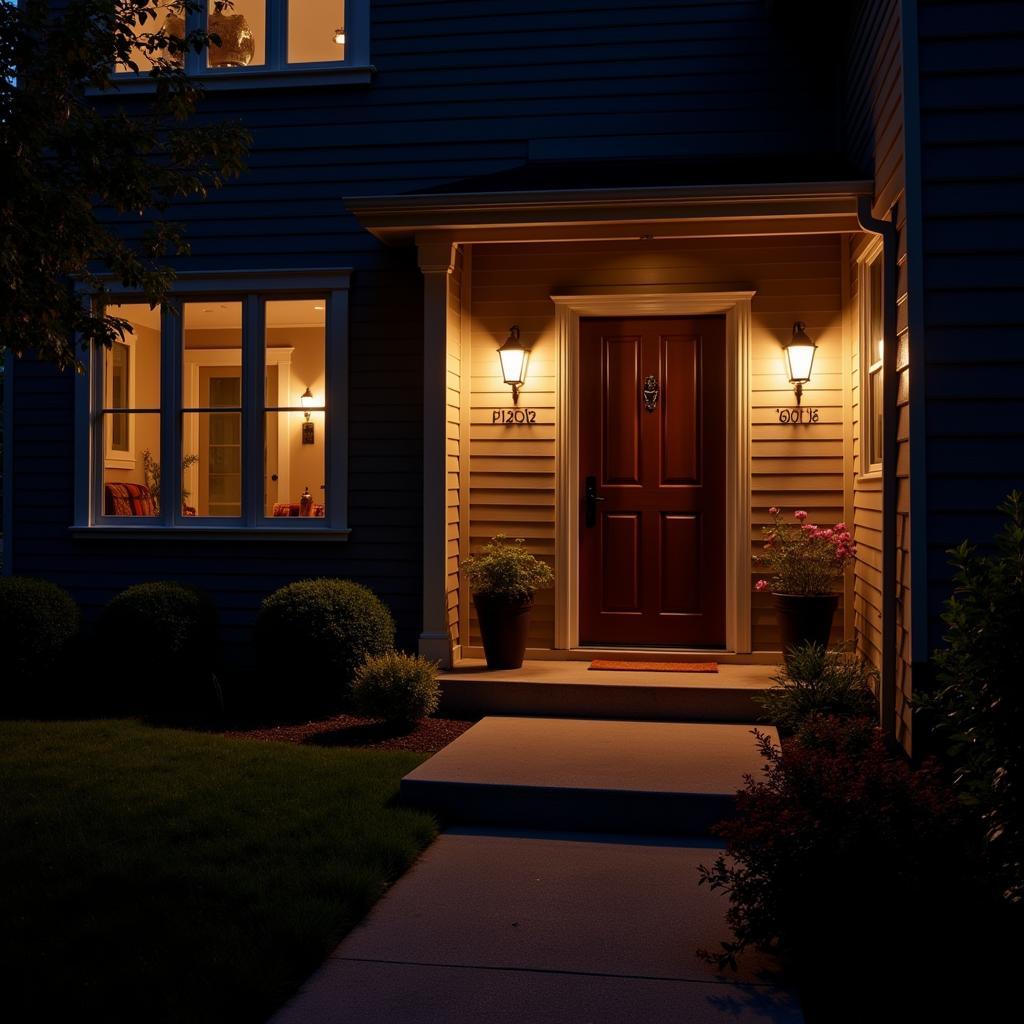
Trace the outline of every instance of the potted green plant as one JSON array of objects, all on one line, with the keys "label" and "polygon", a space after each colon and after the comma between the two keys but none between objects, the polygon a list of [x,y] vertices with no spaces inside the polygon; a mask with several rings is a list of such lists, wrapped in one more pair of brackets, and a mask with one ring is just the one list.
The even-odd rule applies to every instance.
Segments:
[{"label": "potted green plant", "polygon": [[520,668],[525,654],[530,613],[536,591],[552,586],[554,578],[550,567],[526,551],[523,539],[511,540],[504,535],[496,535],[481,553],[466,560],[462,565],[472,591],[489,670]]},{"label": "potted green plant", "polygon": [[754,561],[765,569],[766,577],[758,580],[755,587],[758,592],[771,591],[780,629],[784,656],[788,663],[790,651],[808,642],[827,647],[839,595],[837,590],[846,567],[856,556],[856,545],[844,522],[825,528],[807,522],[808,514],[800,509],[792,513],[796,523],[784,523],[780,508],[769,508],[774,524],[763,528],[764,536],[763,552]]}]

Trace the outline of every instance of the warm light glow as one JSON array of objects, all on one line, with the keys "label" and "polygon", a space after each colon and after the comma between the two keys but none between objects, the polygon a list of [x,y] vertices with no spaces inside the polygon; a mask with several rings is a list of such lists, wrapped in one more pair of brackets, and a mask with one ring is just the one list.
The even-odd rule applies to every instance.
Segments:
[{"label": "warm light glow", "polygon": [[310,410],[316,406],[316,400],[308,385],[304,392],[300,397],[300,404],[304,411],[305,420],[308,422],[310,418]]},{"label": "warm light glow", "polygon": [[791,384],[808,383],[810,380],[815,350],[815,345],[793,344],[786,348],[786,354],[788,378]]},{"label": "warm light glow", "polygon": [[816,345],[805,332],[803,322],[798,321],[794,325],[792,337],[784,348],[786,358],[788,379],[791,384],[802,385],[810,381]]},{"label": "warm light glow", "polygon": [[877,343],[877,361],[881,362],[884,357],[884,339],[880,338]]},{"label": "warm light glow", "polygon": [[510,330],[509,338],[499,347],[498,352],[501,365],[503,382],[513,387],[513,399],[517,402],[520,387],[524,384],[529,353],[520,340],[520,329],[514,325]]},{"label": "warm light glow", "polygon": [[338,45],[345,45],[345,33],[344,28],[338,27],[334,33],[334,42]]}]

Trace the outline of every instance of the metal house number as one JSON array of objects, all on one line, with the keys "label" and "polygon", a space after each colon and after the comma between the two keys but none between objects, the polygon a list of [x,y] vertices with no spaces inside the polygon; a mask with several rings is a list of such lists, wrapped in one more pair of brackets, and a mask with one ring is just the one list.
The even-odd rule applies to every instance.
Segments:
[{"label": "metal house number", "polygon": [[646,411],[650,413],[654,411],[656,407],[659,395],[659,389],[657,380],[655,376],[650,375],[645,378],[643,386],[642,394]]}]

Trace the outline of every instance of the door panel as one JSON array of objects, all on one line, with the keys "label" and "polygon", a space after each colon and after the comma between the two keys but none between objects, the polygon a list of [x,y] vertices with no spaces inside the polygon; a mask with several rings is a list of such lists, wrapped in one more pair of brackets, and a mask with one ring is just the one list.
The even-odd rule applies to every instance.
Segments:
[{"label": "door panel", "polygon": [[725,376],[724,317],[695,317],[580,321],[580,480],[595,479],[592,498],[580,498],[580,643],[594,645],[725,646]]}]

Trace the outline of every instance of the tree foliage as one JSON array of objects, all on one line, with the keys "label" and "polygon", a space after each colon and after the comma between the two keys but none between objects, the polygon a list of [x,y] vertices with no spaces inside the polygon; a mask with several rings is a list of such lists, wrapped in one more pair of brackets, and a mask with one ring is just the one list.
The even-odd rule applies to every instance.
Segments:
[{"label": "tree foliage", "polygon": [[[198,0],[22,0],[19,6],[0,2],[0,177],[4,184],[0,208],[0,351],[32,352],[63,369],[79,365],[75,342],[110,344],[126,332],[128,323],[106,312],[111,281],[140,294],[153,306],[164,301],[175,274],[165,261],[189,253],[182,226],[166,217],[172,203],[205,195],[242,171],[249,144],[249,133],[239,124],[195,123],[202,88],[184,73],[184,52],[201,51],[220,40],[204,32],[173,33],[187,12],[206,6]],[[144,95],[123,95],[120,84],[143,76],[152,86]],[[95,301],[88,303],[72,286],[77,281]],[[130,74],[111,76],[113,67],[125,68]]]}]

